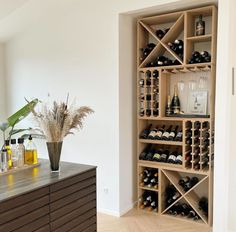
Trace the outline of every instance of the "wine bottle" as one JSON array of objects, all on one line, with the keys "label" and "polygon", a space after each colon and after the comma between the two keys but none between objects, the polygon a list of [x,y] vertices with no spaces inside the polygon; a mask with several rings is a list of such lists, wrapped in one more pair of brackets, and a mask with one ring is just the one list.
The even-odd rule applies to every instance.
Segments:
[{"label": "wine bottle", "polygon": [[154,70],[153,72],[153,76],[152,74],[153,78],[157,79],[159,76],[159,71],[158,70]]},{"label": "wine bottle", "polygon": [[162,162],[166,163],[169,155],[169,151],[167,150],[166,150],[161,154],[160,161],[161,162]]},{"label": "wine bottle", "polygon": [[192,208],[189,212],[188,218],[193,218],[191,219],[196,220],[200,219],[196,212],[195,212]]},{"label": "wine bottle", "polygon": [[150,132],[148,136],[148,140],[149,139],[153,140],[155,137],[158,131],[158,129],[157,128],[153,128]]},{"label": "wine bottle", "polygon": [[172,109],[174,114],[179,114],[180,112],[180,102],[177,92],[177,88],[175,85],[174,90],[174,97],[172,99],[172,104],[171,102]]},{"label": "wine bottle", "polygon": [[187,146],[188,145],[192,145],[192,138],[187,138],[186,141]]},{"label": "wine bottle", "polygon": [[199,209],[203,211],[207,217],[208,213],[208,199],[206,197],[202,197],[200,200],[198,206],[199,204]]},{"label": "wine bottle", "polygon": [[165,129],[165,125],[162,126],[162,127],[158,129],[155,135],[154,139],[157,140],[161,140],[162,139],[162,135],[163,135]]},{"label": "wine bottle", "polygon": [[181,212],[182,207],[180,203],[178,202],[171,208],[173,208],[172,211],[172,215],[176,216],[180,214]]},{"label": "wine bottle", "polygon": [[172,115],[171,102],[171,98],[169,94],[168,97],[168,98],[166,110],[166,116],[171,116]]},{"label": "wine bottle", "polygon": [[155,48],[156,44],[152,43],[148,43],[147,46],[147,48],[151,51]]},{"label": "wine bottle", "polygon": [[205,34],[205,21],[202,20],[202,15],[199,15],[198,21],[196,23],[196,30],[195,32],[196,36],[206,35]]},{"label": "wine bottle", "polygon": [[152,146],[149,150],[145,158],[147,159],[145,160],[152,161],[153,160],[153,156],[155,151],[154,147]]},{"label": "wine bottle", "polygon": [[146,116],[149,117],[151,116],[151,110],[152,109],[148,108],[146,110]]},{"label": "wine bottle", "polygon": [[171,152],[167,160],[167,163],[172,163],[172,164],[176,163],[177,155],[178,155],[177,151],[172,151],[174,152]]},{"label": "wine bottle", "polygon": [[181,165],[183,161],[183,157],[181,153],[179,153],[176,158],[176,162],[174,163]]},{"label": "wine bottle", "polygon": [[147,155],[149,151],[152,146],[152,144],[148,144],[144,150],[143,150],[139,156],[139,160],[146,160],[146,155]]},{"label": "wine bottle", "polygon": [[210,143],[209,139],[206,139],[204,140],[202,145],[206,147],[207,147],[211,144]]},{"label": "wine bottle", "polygon": [[179,181],[179,185],[182,187],[184,187],[186,183],[188,183],[190,181],[190,177],[188,176],[184,176],[186,177],[181,177]]},{"label": "wine bottle", "polygon": [[187,138],[191,138],[192,136],[192,130],[190,129],[189,128],[186,132],[186,136]]},{"label": "wine bottle", "polygon": [[187,183],[185,183],[184,187],[184,191],[186,192],[189,191],[193,186],[194,188],[194,184],[195,186],[199,181],[200,180],[196,177],[192,177]]},{"label": "wine bottle", "polygon": [[181,129],[177,134],[174,140],[175,141],[182,141],[182,138],[183,134]]},{"label": "wine bottle", "polygon": [[170,205],[178,199],[181,195],[177,190],[174,195],[170,198],[169,198],[167,202],[168,204],[169,205]]},{"label": "wine bottle", "polygon": [[195,130],[199,130],[201,126],[200,122],[198,121],[194,123],[194,128]]},{"label": "wine bottle", "polygon": [[161,155],[163,152],[163,150],[159,150],[159,151],[154,152],[153,159],[153,161],[160,162],[161,160]]},{"label": "wine bottle", "polygon": [[169,134],[168,140],[173,141],[175,139],[179,126],[178,125],[172,130],[171,131]]},{"label": "wine bottle", "polygon": [[189,213],[191,209],[191,207],[187,204],[183,203],[185,204],[182,204],[181,214],[182,216],[186,216],[190,214]]},{"label": "wine bottle", "polygon": [[160,29],[156,30],[156,36],[160,39],[162,39],[164,37],[165,33]]},{"label": "wine bottle", "polygon": [[147,178],[144,178],[143,182],[145,186],[149,184],[150,182],[150,178],[146,177]]},{"label": "wine bottle", "polygon": [[149,134],[150,134],[150,129],[151,131],[152,124],[151,124],[145,129],[144,129],[140,135],[140,139],[147,139]]},{"label": "wine bottle", "polygon": [[169,127],[163,134],[161,138],[163,140],[169,140],[169,136],[173,126],[172,125],[170,126]]},{"label": "wine bottle", "polygon": [[140,109],[139,112],[139,116],[142,117],[143,117],[145,113],[144,110],[145,109]]}]

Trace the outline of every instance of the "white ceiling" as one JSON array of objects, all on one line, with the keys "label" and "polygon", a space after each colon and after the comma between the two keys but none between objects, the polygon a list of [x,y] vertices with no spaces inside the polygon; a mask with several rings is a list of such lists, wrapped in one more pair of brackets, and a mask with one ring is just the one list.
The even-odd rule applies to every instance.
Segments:
[{"label": "white ceiling", "polygon": [[1,20],[6,17],[17,9],[21,7],[30,0],[0,0],[0,20]]}]

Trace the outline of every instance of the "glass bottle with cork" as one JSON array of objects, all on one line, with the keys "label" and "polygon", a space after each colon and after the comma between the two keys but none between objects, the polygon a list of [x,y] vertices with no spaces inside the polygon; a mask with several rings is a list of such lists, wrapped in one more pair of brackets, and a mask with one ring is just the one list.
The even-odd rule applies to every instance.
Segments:
[{"label": "glass bottle with cork", "polygon": [[6,150],[8,157],[7,156],[8,168],[11,169],[12,167],[12,154],[10,144],[10,140],[5,140],[5,144],[4,149]]},{"label": "glass bottle with cork", "polygon": [[28,144],[27,144],[25,152],[25,163],[29,165],[37,164],[38,163],[37,150],[36,146],[33,141],[32,137],[30,134],[29,139]]},{"label": "glass bottle with cork", "polygon": [[24,138],[18,138],[17,152],[18,156],[18,167],[23,167],[25,162],[24,159],[25,153]]},{"label": "glass bottle with cork", "polygon": [[10,145],[11,150],[12,166],[12,168],[17,168],[18,164],[18,159],[17,150],[16,143],[16,139],[11,139],[11,147]]}]

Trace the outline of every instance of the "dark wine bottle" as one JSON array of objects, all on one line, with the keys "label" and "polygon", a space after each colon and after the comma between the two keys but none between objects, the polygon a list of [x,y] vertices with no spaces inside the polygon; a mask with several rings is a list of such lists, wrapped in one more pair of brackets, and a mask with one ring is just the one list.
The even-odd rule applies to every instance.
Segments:
[{"label": "dark wine bottle", "polygon": [[174,97],[172,99],[172,104],[171,102],[173,113],[175,114],[179,114],[180,112],[180,102],[177,92],[177,88],[175,85],[174,90]]},{"label": "dark wine bottle", "polygon": [[190,177],[188,176],[184,176],[186,177],[181,177],[179,181],[179,185],[182,187],[184,187],[186,183],[188,183],[190,181]]},{"label": "dark wine bottle", "polygon": [[177,164],[181,165],[183,161],[183,157],[181,153],[180,152],[177,156],[176,160],[176,164]]},{"label": "dark wine bottle", "polygon": [[166,150],[161,154],[160,161],[161,162],[162,162],[166,163],[169,155],[169,151],[167,150]]},{"label": "dark wine bottle", "polygon": [[196,23],[196,30],[195,32],[196,36],[206,35],[205,34],[205,21],[202,20],[202,15],[199,15],[198,21]]},{"label": "dark wine bottle", "polygon": [[174,152],[171,152],[168,158],[167,163],[172,163],[172,164],[176,163],[177,155],[178,155],[177,151],[172,151]]},{"label": "dark wine bottle", "polygon": [[155,151],[154,147],[152,146],[149,150],[145,158],[147,159],[145,160],[152,161],[153,160],[153,156]]},{"label": "dark wine bottle", "polygon": [[143,117],[145,113],[144,110],[145,109],[140,109],[139,112],[139,116],[142,117]]},{"label": "dark wine bottle", "polygon": [[146,116],[149,117],[151,116],[151,110],[152,109],[148,108],[146,110]]},{"label": "dark wine bottle", "polygon": [[206,197],[202,197],[199,202],[199,209],[203,211],[207,217],[208,213],[208,199]]},{"label": "dark wine bottle", "polygon": [[156,30],[156,36],[160,39],[162,39],[164,37],[165,33],[160,29]]},{"label": "dark wine bottle", "polygon": [[139,160],[146,160],[146,156],[151,148],[152,146],[152,144],[148,144],[144,150],[143,150],[139,156]]},{"label": "dark wine bottle", "polygon": [[155,135],[154,139],[159,140],[163,139],[162,138],[162,134],[163,135],[165,129],[165,125],[162,126],[162,127],[158,129]]},{"label": "dark wine bottle", "polygon": [[150,132],[148,136],[148,140],[149,139],[153,140],[155,137],[158,131],[158,129],[157,128],[153,128]]},{"label": "dark wine bottle", "polygon": [[159,71],[158,70],[154,70],[153,73],[153,78],[157,79],[159,76]]},{"label": "dark wine bottle", "polygon": [[174,127],[172,125],[170,126],[169,127],[162,135],[161,139],[164,140],[169,140],[169,136],[171,131],[172,131],[172,127]]},{"label": "dark wine bottle", "polygon": [[141,132],[140,137],[142,139],[147,139],[149,134],[150,134],[150,130],[151,130],[152,125],[151,123],[148,127]]},{"label": "dark wine bottle", "polygon": [[182,216],[186,216],[190,214],[189,213],[191,209],[191,207],[187,204],[183,203],[185,204],[182,204],[181,214]]},{"label": "dark wine bottle", "polygon": [[155,152],[153,156],[153,161],[160,162],[161,160],[161,155],[163,152],[163,150],[159,150]]},{"label": "dark wine bottle", "polygon": [[183,134],[181,129],[177,134],[174,140],[175,141],[182,141],[182,138]]},{"label": "dark wine bottle", "polygon": [[175,139],[179,126],[178,125],[172,130],[171,131],[169,134],[168,140],[173,141]]},{"label": "dark wine bottle", "polygon": [[178,202],[171,208],[173,208],[172,211],[172,215],[176,216],[180,214],[182,209],[182,207],[180,203]]}]

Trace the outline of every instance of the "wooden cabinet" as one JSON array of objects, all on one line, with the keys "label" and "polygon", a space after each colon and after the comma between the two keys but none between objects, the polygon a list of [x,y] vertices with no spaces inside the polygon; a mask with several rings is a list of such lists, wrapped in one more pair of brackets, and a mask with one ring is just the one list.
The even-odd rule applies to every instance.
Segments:
[{"label": "wooden cabinet", "polygon": [[61,172],[58,174],[50,173],[49,163],[45,160],[41,160],[41,166],[32,169],[20,171],[12,174],[8,174],[0,177],[0,182],[6,184],[1,186],[0,191],[1,200],[0,201],[0,231],[9,232],[13,231],[22,232],[30,231],[45,232],[53,231],[57,232],[72,231],[96,231],[96,168],[91,166],[61,162]]},{"label": "wooden cabinet", "polygon": [[[152,191],[157,193],[155,198],[158,198],[158,208],[156,213],[163,216],[204,224],[208,226],[212,225],[213,210],[212,207],[214,159],[214,129],[215,95],[216,52],[217,30],[217,8],[213,5],[200,8],[186,10],[148,17],[140,18],[137,23],[137,108],[138,122],[137,129],[138,133],[137,138],[137,142],[138,176],[146,168],[151,168],[158,173],[158,188],[151,188],[143,185],[143,177],[138,177],[138,198],[142,197],[144,191]],[[141,133],[150,125],[154,128],[162,128],[165,124],[165,130],[171,126],[182,132],[182,141],[172,141],[157,139],[146,139],[140,138]],[[159,150],[177,151],[182,154],[182,164],[162,162],[157,162],[151,158],[140,158],[140,154],[148,151],[148,147],[152,154]],[[200,220],[193,220],[186,217],[169,215],[168,211],[178,203],[186,203],[193,209],[198,216]],[[166,109],[168,101],[168,96],[173,97],[174,93],[174,87],[178,87],[178,93],[181,104],[181,114],[175,115],[166,115]],[[185,176],[197,177],[199,181],[196,185],[186,192],[181,188],[178,182],[180,178]],[[170,205],[166,205],[166,187],[172,185],[179,194],[178,198]],[[195,112],[192,106],[192,93],[203,94],[202,109]],[[201,14],[205,23],[205,34],[200,36],[195,36],[195,27],[197,19]],[[194,51],[202,52],[207,51],[210,55],[210,59],[202,59],[197,63],[192,63],[191,58]],[[181,55],[177,53],[171,48],[171,44],[176,40],[183,40],[183,51]],[[208,214],[199,208],[199,202],[202,197],[208,198]],[[144,55],[143,49],[152,42],[152,49]],[[159,38],[156,32],[160,29],[166,32]],[[145,210],[142,200],[140,199],[138,206]],[[166,61],[162,62],[163,56],[169,59]],[[195,101],[201,95],[195,95]],[[146,209],[152,211],[151,206]]]}]

